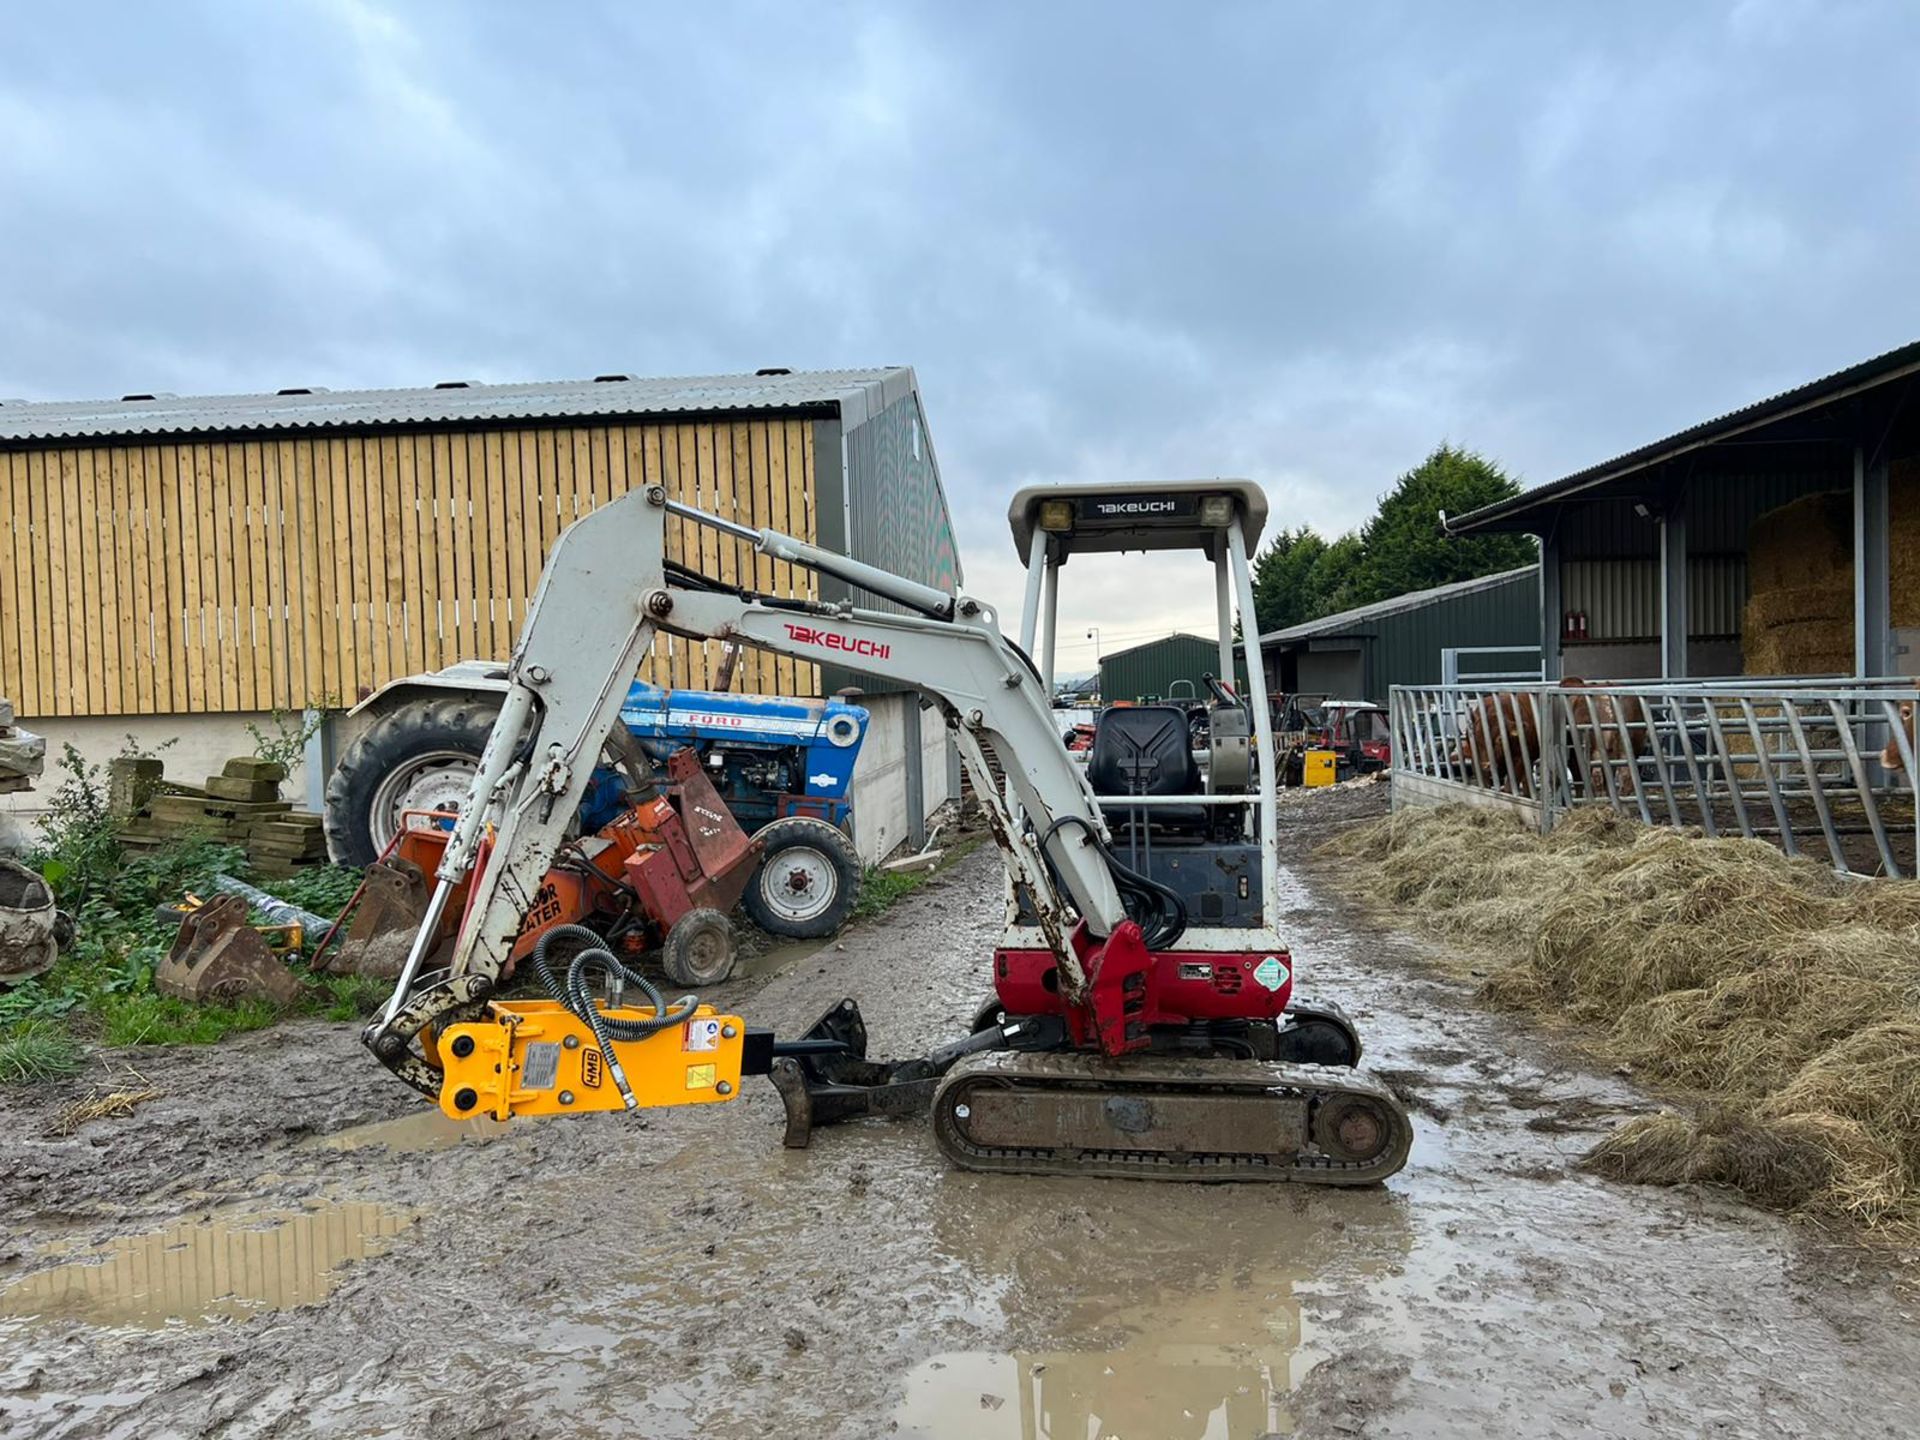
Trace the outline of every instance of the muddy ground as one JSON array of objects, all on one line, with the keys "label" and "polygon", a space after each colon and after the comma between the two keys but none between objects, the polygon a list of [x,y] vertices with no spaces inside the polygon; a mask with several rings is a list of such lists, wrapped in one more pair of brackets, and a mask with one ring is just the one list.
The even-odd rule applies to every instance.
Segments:
[{"label": "muddy ground", "polygon": [[[0,1430],[8,1435],[933,1437],[1580,1436],[1911,1435],[1920,1412],[1920,1328],[1896,1258],[1782,1222],[1715,1193],[1619,1187],[1572,1168],[1593,1137],[1652,1101],[1507,1018],[1480,1013],[1414,940],[1379,932],[1341,902],[1338,876],[1308,859],[1310,842],[1385,799],[1342,787],[1343,795],[1288,807],[1290,921],[1304,991],[1335,995],[1360,1019],[1373,1065],[1412,1098],[1420,1130],[1409,1168],[1371,1192],[991,1178],[948,1172],[919,1125],[880,1122],[823,1133],[808,1153],[779,1148],[777,1097],[760,1081],[736,1105],[648,1118],[531,1122],[489,1134],[439,1123],[360,1051],[349,1026],[291,1024],[209,1050],[110,1054],[73,1088],[0,1097],[8,1166],[0,1178]],[[811,955],[779,950],[713,996],[762,1022],[797,1028],[845,993],[860,996],[878,1047],[911,1051],[956,1033],[976,1005],[1000,910],[1000,867],[983,849],[876,922]],[[63,1139],[46,1132],[65,1099],[118,1085],[131,1063],[164,1097]]]}]

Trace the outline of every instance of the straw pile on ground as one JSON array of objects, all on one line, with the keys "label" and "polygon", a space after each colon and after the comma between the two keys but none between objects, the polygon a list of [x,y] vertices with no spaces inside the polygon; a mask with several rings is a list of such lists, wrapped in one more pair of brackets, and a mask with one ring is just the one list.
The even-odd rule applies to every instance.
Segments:
[{"label": "straw pile on ground", "polygon": [[1758,841],[1702,839],[1683,831],[1639,826],[1608,812],[1580,812],[1543,838],[1498,812],[1451,807],[1405,810],[1334,839],[1322,851],[1355,862],[1373,897],[1450,938],[1515,955],[1484,984],[1492,1003],[1567,1017],[1594,1028],[1594,1047],[1649,1077],[1698,1093],[1700,1115],[1665,1114],[1630,1124],[1609,1137],[1588,1158],[1594,1169],[1634,1181],[1727,1183],[1780,1208],[1843,1214],[1870,1225],[1920,1223],[1920,882],[1849,882]]}]

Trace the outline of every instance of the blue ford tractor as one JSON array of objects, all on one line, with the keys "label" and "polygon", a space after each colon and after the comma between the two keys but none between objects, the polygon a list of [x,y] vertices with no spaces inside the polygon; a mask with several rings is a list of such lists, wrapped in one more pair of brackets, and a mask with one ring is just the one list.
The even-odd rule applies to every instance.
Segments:
[{"label": "blue ford tractor", "polygon": [[[870,720],[865,708],[841,701],[666,689],[635,681],[621,712],[627,729],[655,762],[684,747],[693,747],[712,783],[743,828],[763,842],[762,862],[740,901],[752,920],[770,933],[795,939],[828,936],[846,920],[857,894],[862,866],[848,836],[851,778]],[[326,786],[326,829],[330,855],[341,864],[368,865],[384,854],[408,811],[460,809],[507,687],[504,668],[489,662],[464,662],[439,671],[400,679],[372,694],[351,712],[364,726],[342,754]],[[594,832],[623,809],[621,776],[610,766],[597,771],[580,810],[580,829]]]}]

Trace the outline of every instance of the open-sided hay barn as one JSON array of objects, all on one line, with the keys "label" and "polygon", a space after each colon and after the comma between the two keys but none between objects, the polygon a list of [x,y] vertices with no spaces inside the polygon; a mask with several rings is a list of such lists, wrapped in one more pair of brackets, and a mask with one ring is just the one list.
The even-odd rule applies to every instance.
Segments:
[{"label": "open-sided hay barn", "polygon": [[1912,674],[1920,669],[1920,413],[1909,402],[1920,379],[1920,343],[1914,343],[1451,521],[1454,533],[1519,532],[1537,535],[1542,545],[1541,609],[1549,674],[1614,679],[1735,675]]}]

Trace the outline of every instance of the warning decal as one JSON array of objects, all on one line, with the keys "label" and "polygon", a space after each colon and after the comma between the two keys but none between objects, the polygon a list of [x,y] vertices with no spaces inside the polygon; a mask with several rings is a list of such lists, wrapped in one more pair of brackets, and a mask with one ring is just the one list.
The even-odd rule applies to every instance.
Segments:
[{"label": "warning decal", "polygon": [[1257,983],[1271,991],[1278,991],[1290,978],[1290,973],[1276,956],[1267,956],[1254,969],[1253,976]]}]

